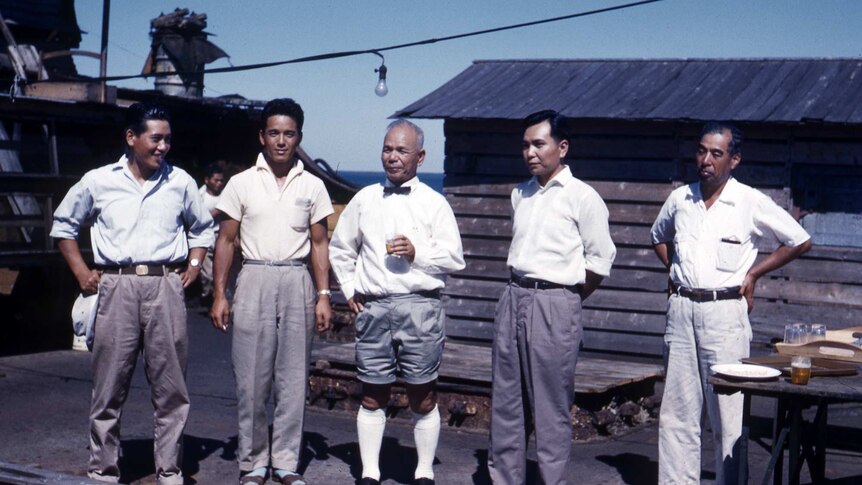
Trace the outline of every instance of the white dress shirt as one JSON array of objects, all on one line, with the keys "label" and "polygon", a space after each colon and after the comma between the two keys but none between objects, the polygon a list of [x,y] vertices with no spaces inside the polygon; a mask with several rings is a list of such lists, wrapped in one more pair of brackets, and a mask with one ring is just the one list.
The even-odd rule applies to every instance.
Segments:
[{"label": "white dress shirt", "polygon": [[[365,187],[356,194],[342,213],[335,229],[329,251],[331,264],[346,297],[351,299],[356,292],[368,295],[383,296],[433,290],[444,287],[447,274],[465,268],[460,235],[454,215],[444,197],[414,177],[401,186],[410,188],[410,194],[384,194],[384,186],[393,186],[390,181]],[[396,235],[402,235],[408,238],[415,248],[415,257],[412,264],[403,257],[388,255],[386,251],[386,239]]]},{"label": "white dress shirt", "polygon": [[716,201],[707,211],[699,182],[675,189],[664,204],[651,230],[652,244],[673,243],[674,253],[670,274],[675,284],[693,288],[712,289],[739,286],[743,283],[746,274],[754,263],[758,253],[757,244],[762,236],[771,234],[784,245],[795,247],[811,238],[794,218],[764,193],[730,178]]},{"label": "white dress shirt", "polygon": [[[212,195],[207,191],[207,187],[205,184],[199,187],[199,193],[201,197],[204,208],[212,215],[212,210],[215,209],[220,198],[220,196]],[[219,225],[217,222],[214,226],[214,238],[217,239],[219,232]],[[214,243],[210,248],[210,249],[214,249]]]},{"label": "white dress shirt", "polygon": [[128,166],[128,159],[123,155],[118,162],[89,171],[69,191],[55,212],[51,236],[60,239],[77,239],[81,226],[92,221],[91,236],[94,260],[97,265],[170,264],[185,262],[189,247],[209,247],[213,242],[213,221],[209,212],[204,208],[194,180],[183,170],[165,163],[142,185],[136,181]]},{"label": "white dress shirt", "polygon": [[616,254],[616,248],[610,236],[608,221],[608,211],[602,199],[593,188],[573,176],[569,167],[565,167],[543,187],[538,182],[536,177],[518,185],[510,195],[514,212],[513,221],[513,236],[507,262],[511,270],[519,276],[539,279],[562,285],[584,284],[587,270],[602,276],[608,276]]},{"label": "white dress shirt", "polygon": [[289,172],[283,185],[279,187],[276,178],[262,154],[258,155],[256,165],[232,177],[221,194],[217,209],[240,223],[239,234],[242,254],[245,259],[273,261],[281,261],[306,258],[311,250],[310,227],[334,212],[329,195],[322,181],[304,169],[302,162],[297,160]]}]

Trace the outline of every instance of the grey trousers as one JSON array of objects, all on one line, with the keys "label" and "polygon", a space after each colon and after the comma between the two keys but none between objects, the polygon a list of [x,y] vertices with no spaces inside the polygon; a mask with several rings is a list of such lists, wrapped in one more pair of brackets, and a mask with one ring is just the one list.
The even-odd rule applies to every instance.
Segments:
[{"label": "grey trousers", "polygon": [[510,283],[505,290],[497,306],[492,359],[492,409],[489,454],[490,475],[494,484],[519,485],[526,483],[526,451],[529,434],[535,430],[539,470],[545,485],[566,484],[566,471],[571,451],[572,429],[571,409],[574,399],[574,376],[579,346],[582,339],[581,312],[581,299],[579,295],[564,289],[542,290],[526,289]]},{"label": "grey trousers", "polygon": [[[233,324],[232,357],[237,389],[239,426],[237,455],[240,471],[244,472],[267,466],[290,471],[296,471],[301,450],[311,341],[314,331],[316,293],[306,266],[278,266],[244,265],[240,273],[233,308]],[[269,423],[266,405],[272,393],[275,405],[271,449],[268,429]]]},{"label": "grey trousers", "polygon": [[102,275],[100,286],[100,302],[95,323],[95,338],[93,348],[93,389],[90,414],[90,458],[88,474],[91,478],[113,482],[119,482],[118,455],[119,449],[120,419],[139,352],[143,351],[146,375],[151,388],[151,398],[154,408],[154,458],[158,484],[181,484],[182,438],[189,410],[189,397],[185,379],[187,360],[187,322],[181,278],[175,272],[164,276]]},{"label": "grey trousers", "polygon": [[711,375],[710,367],[715,364],[738,363],[740,359],[749,356],[751,332],[747,311],[747,304],[744,299],[697,303],[678,295],[673,295],[669,298],[665,342],[667,368],[659,425],[659,484],[700,484],[701,466],[701,417],[704,404],[711,424],[715,448],[716,484],[731,484],[737,481],[740,456],[738,440],[741,435],[743,398],[741,393],[730,395],[716,395],[706,379]]}]

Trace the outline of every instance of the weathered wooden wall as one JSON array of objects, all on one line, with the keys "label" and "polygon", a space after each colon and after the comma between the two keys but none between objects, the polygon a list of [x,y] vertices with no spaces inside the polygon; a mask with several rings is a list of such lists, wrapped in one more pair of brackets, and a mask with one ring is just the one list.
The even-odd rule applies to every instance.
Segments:
[{"label": "weathered wooden wall", "polygon": [[[585,304],[585,352],[592,354],[638,360],[656,360],[661,357],[666,305],[667,272],[653,255],[648,232],[663,202],[674,188],[695,179],[693,157],[700,123],[579,122],[571,124],[575,135],[569,157],[573,173],[596,188],[609,207],[612,236],[619,250],[611,275]],[[452,339],[486,346],[492,337],[495,306],[509,276],[505,263],[511,235],[509,195],[514,184],[530,177],[520,156],[521,132],[519,121],[446,120],[445,192],[458,220],[467,259],[467,269],[450,277],[444,296],[448,318],[447,335]],[[831,200],[844,193],[862,198],[862,141],[856,131],[848,128],[745,126],[744,160],[735,174],[741,181],[761,189],[796,216],[803,210],[835,210]],[[833,329],[859,324],[862,305],[862,249],[817,247],[804,258],[760,280],[756,294],[756,307],[752,317],[757,346],[782,335],[785,322],[820,322]],[[760,249],[765,255],[775,247],[775,242],[768,242]]]}]

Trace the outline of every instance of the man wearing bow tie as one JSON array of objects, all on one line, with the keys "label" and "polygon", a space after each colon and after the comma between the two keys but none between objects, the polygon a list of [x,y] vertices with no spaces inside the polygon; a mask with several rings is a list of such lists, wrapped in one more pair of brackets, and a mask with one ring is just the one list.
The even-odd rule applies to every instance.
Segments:
[{"label": "man wearing bow tie", "polygon": [[330,261],[351,309],[356,315],[356,357],[359,380],[363,382],[363,400],[356,419],[362,464],[362,485],[380,484],[379,455],[386,419],[385,408],[390,398],[391,385],[399,373],[405,383],[414,421],[414,437],[418,460],[414,483],[422,485],[434,484],[432,467],[440,429],[440,416],[437,408],[435,388],[444,344],[444,317],[440,296],[447,274],[464,268],[461,240],[454,214],[444,197],[419,180],[415,173],[425,158],[422,129],[410,122],[399,118],[388,126],[381,157],[387,181],[366,187],[356,194],[340,217],[330,245]]}]

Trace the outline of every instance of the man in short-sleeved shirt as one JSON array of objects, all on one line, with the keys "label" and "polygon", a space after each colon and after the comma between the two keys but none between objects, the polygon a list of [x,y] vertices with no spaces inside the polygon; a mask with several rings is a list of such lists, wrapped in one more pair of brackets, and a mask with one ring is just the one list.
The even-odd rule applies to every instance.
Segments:
[{"label": "man in short-sleeved shirt", "polygon": [[489,467],[494,484],[521,485],[526,483],[526,450],[530,430],[535,429],[539,472],[545,484],[565,485],[572,440],[571,408],[574,401],[574,374],[582,333],[581,304],[609,273],[616,253],[609,231],[607,207],[595,190],[572,175],[570,168],[562,163],[569,149],[564,117],[551,109],[532,114],[525,118],[522,151],[525,163],[534,177],[516,187],[511,194],[513,212],[513,235],[507,262],[512,276],[497,306],[493,347],[491,436],[489,448]]},{"label": "man in short-sleeved shirt", "polygon": [[[668,307],[665,347],[667,362],[666,381],[660,414],[659,435],[659,483],[700,483],[700,418],[705,401],[715,444],[716,484],[737,483],[740,453],[734,447],[741,434],[743,396],[739,393],[732,395],[716,395],[707,381],[712,364],[735,363],[748,356],[752,334],[748,316],[753,307],[753,295],[757,278],[795,259],[811,247],[809,236],[797,222],[766,195],[734,179],[731,174],[741,160],[742,132],[730,123],[709,123],[703,128],[696,155],[699,182],[678,188],[669,196],[651,230],[652,241],[658,258],[669,268],[672,290]],[[774,236],[782,246],[755,266],[758,241],[765,236]]]},{"label": "man in short-sleeved shirt", "polygon": [[356,313],[356,355],[359,378],[363,383],[363,401],[357,416],[357,426],[362,468],[360,485],[380,484],[379,456],[386,420],[385,407],[389,401],[391,386],[399,370],[406,383],[407,393],[414,420],[414,437],[418,458],[413,484],[430,485],[434,483],[433,463],[440,427],[435,388],[444,344],[444,317],[439,291],[444,287],[447,274],[464,268],[461,241],[454,214],[443,196],[420,181],[415,173],[424,160],[423,133],[419,127],[405,120],[397,120],[388,127],[381,158],[388,179],[383,183],[366,187],[356,194],[340,216],[330,248],[332,266],[352,311]]},{"label": "man in short-sleeved shirt", "polygon": [[[225,291],[238,235],[243,257],[243,266],[238,279],[233,308],[232,358],[237,387],[239,421],[238,456],[241,483],[263,483],[271,465],[275,481],[287,484],[305,485],[304,478],[296,472],[301,450],[310,348],[315,322],[318,331],[326,331],[330,325],[328,241],[326,219],[334,211],[323,181],[304,170],[302,162],[293,158],[301,141],[304,115],[300,106],[291,99],[277,99],[267,103],[263,110],[259,138],[263,148],[254,167],[232,177],[222,193],[217,209],[224,214],[216,247],[214,301],[211,313],[215,327],[226,331],[230,313]],[[271,445],[266,405],[272,391],[275,395],[275,409]],[[311,276],[307,266],[310,257]]]},{"label": "man in short-sleeved shirt", "polygon": [[[171,144],[170,114],[159,106],[137,103],[128,108],[125,135],[126,154],[115,163],[90,171],[71,189],[55,212],[51,236],[59,240],[58,246],[84,293],[100,293],[93,346],[93,389],[90,412],[90,457],[88,475],[95,480],[119,482],[120,418],[138,356],[142,350],[154,408],[154,459],[158,484],[182,485],[182,438],[189,410],[189,395],[185,379],[188,346],[186,313],[183,291],[198,275],[201,260],[212,241],[212,219],[203,206],[194,181],[186,172],[167,163],[165,159]],[[80,228],[91,221],[92,254],[97,268],[91,270],[84,261],[77,240]]]},{"label": "man in short-sleeved shirt", "polygon": [[[216,222],[214,229],[214,237],[218,238],[218,233],[219,221],[216,220],[218,213],[216,207],[225,184],[225,176],[224,171],[217,163],[213,163],[207,166],[204,180],[204,184],[200,187],[199,191],[205,208],[211,215]],[[215,240],[212,246],[208,248],[207,253],[201,265],[200,279],[201,283],[201,298],[205,301],[212,297],[213,287],[213,261],[215,245]]]}]

